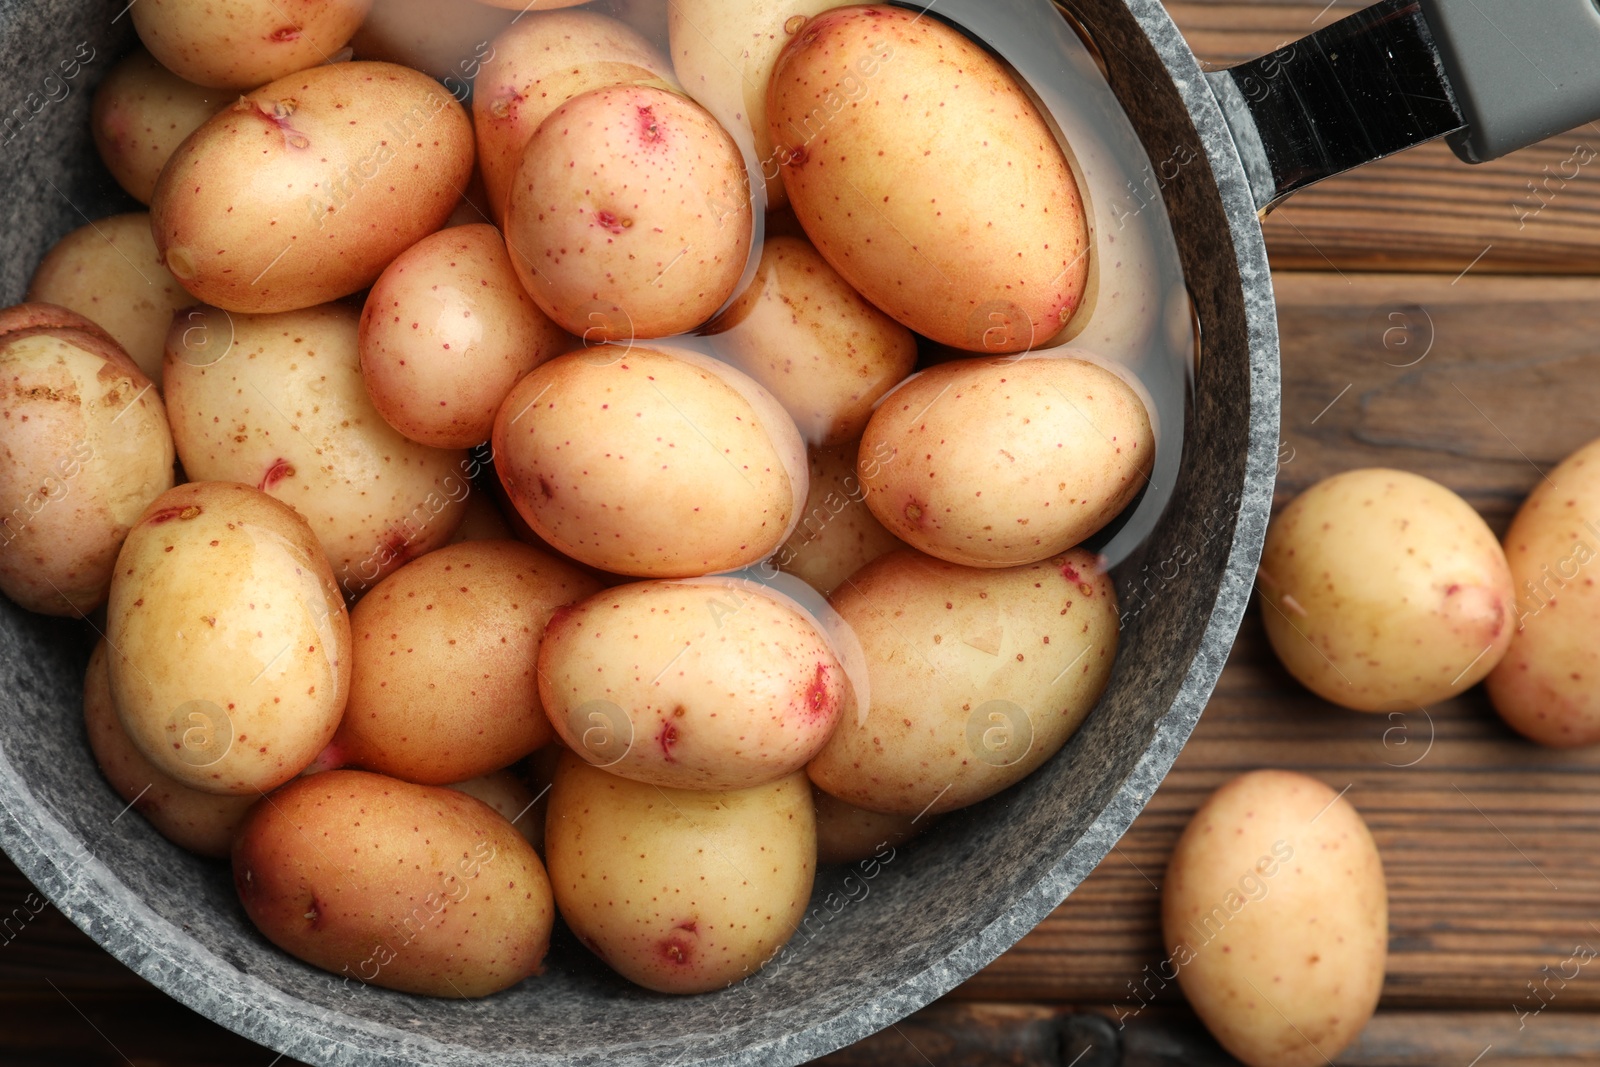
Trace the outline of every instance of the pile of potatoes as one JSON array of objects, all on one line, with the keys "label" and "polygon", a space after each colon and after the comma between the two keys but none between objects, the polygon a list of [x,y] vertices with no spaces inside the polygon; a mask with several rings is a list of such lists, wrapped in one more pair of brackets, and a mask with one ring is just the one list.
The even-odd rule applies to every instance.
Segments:
[{"label": "pile of potatoes", "polygon": [[[1083,302],[1092,248],[1078,185],[1047,120],[1005,67],[948,25],[899,8],[794,0],[561,3],[502,0],[300,0],[289,14],[272,0],[142,0],[130,13],[144,48],[115,65],[93,101],[93,138],[115,181],[147,207],[70,233],[43,258],[25,303],[0,314],[0,589],[29,610],[88,619],[101,636],[84,681],[87,736],[107,779],[158,831],[193,852],[230,859],[242,908],[270,941],[341,979],[443,997],[486,996],[540,971],[557,914],[598,958],[636,984],[675,994],[717,989],[756,971],[784,946],[807,905],[817,862],[852,862],[1013,785],[1062,749],[1106,687],[1120,630],[1113,582],[1083,542],[1129,505],[1155,459],[1151,422],[1132,385],[1103,367],[1048,348]],[[918,373],[920,350],[945,360]]]}]

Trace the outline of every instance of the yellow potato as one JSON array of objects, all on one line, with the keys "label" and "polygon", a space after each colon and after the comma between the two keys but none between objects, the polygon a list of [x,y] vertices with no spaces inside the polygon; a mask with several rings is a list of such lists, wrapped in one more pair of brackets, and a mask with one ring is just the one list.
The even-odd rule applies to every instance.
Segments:
[{"label": "yellow potato", "polygon": [[497,473],[520,514],[538,536],[573,559],[612,573],[644,577],[692,577],[740,568],[766,558],[787,538],[805,499],[807,484],[804,447],[792,422],[770,395],[730,366],[683,350],[607,347],[558,357],[523,379],[507,398],[497,418],[493,439]]},{"label": "yellow potato", "polygon": [[874,857],[884,849],[900,845],[927,827],[935,817],[882,814],[855,807],[820,790],[814,790],[819,864],[848,864]]},{"label": "yellow potato", "polygon": [[115,179],[133,197],[146,205],[151,201],[160,172],[179,144],[204,122],[236,98],[236,94],[193,84],[167,70],[141,48],[119,61],[96,89],[91,112],[91,128],[98,152]]},{"label": "yellow potato", "polygon": [[148,379],[160,386],[165,342],[174,312],[194,305],[194,299],[166,269],[155,246],[148,213],[129,213],[99,220],[64,236],[46,255],[31,280],[27,299],[66,307],[90,319],[107,331],[121,346]]},{"label": "yellow potato", "polygon": [[348,695],[352,655],[349,620],[328,564],[305,521],[289,507],[246,485],[195,481],[167,491],[151,504],[129,535],[119,557],[108,604],[106,637],[112,648],[110,679],[113,702],[134,746],[161,771],[191,788],[222,794],[253,795],[275,788],[308,767],[335,734]]},{"label": "yellow potato", "polygon": [[1375,1011],[1383,982],[1388,935],[1386,890],[1381,859],[1364,822],[1349,802],[1324,784],[1293,772],[1262,770],[1238,777],[1212,795],[1190,821],[1169,862],[1163,888],[1162,917],[1168,956],[1158,967],[1164,982],[1176,977],[1189,1001],[1219,1043],[1250,1067],[1321,1067],[1352,1043]]},{"label": "yellow potato", "polygon": [[282,789],[256,808],[233,848],[234,883],[246,913],[267,938],[291,954],[350,982],[445,998],[481,997],[503,990],[540,971],[554,919],[549,879],[535,851],[504,818],[479,800],[453,789],[413,785],[362,772],[337,770],[305,777]]},{"label": "yellow potato", "polygon": [[66,309],[45,304],[24,304],[0,312],[0,377],[7,385],[0,399],[0,590],[21,606],[41,613],[82,617],[105,601],[117,555],[129,530],[149,502],[174,484],[173,442],[159,393],[104,329]]},{"label": "yellow potato", "polygon": [[906,546],[879,523],[865,503],[866,490],[857,474],[858,448],[853,444],[837,448],[811,450],[809,454],[810,486],[801,521],[773,560],[780,570],[794,575],[828,597],[848,578],[867,563],[889,551]]},{"label": "yellow potato", "polygon": [[429,448],[402,437],[375,412],[360,375],[357,312],[347,305],[331,304],[277,315],[230,315],[216,309],[199,309],[176,318],[169,334],[164,377],[178,452],[187,473],[197,479],[234,481],[255,486],[292,506],[310,522],[347,597],[355,597],[402,564],[447,543],[461,520],[470,490],[465,452]]},{"label": "yellow potato", "polygon": [[179,147],[163,171],[151,203],[152,227],[166,266],[197,299],[231,311],[265,313],[302,309],[349,295],[370,286],[393,258],[446,223],[467,185],[473,166],[473,131],[463,107],[427,75],[388,63],[351,62],[314,68],[271,83],[243,97],[204,124]]},{"label": "yellow potato", "polygon": [[815,871],[816,839],[811,793],[802,773],[738,792],[709,793],[659,788],[614,776],[565,751],[557,770],[547,818],[546,851],[556,902],[564,920],[583,943],[623,977],[656,992],[686,994],[721,989],[755,972],[788,941],[807,907]]},{"label": "yellow potato", "polygon": [[1006,567],[1037,561],[1078,545],[1121,512],[1146,483],[1156,454],[1151,424],[1139,396],[1121,378],[1092,362],[1042,355],[1017,359],[960,360],[928,369],[891,394],[879,407],[862,438],[860,472],[868,506],[891,533],[927,554],[969,566]]},{"label": "yellow potato", "polygon": [[1513,638],[1515,593],[1505,555],[1478,513],[1450,490],[1416,474],[1386,469],[1363,469],[1330,477],[1302,493],[1279,513],[1269,526],[1259,573],[1264,627],[1274,650],[1290,674],[1318,695],[1344,707],[1372,713],[1412,709],[1442,701],[1476,684],[1499,662]]},{"label": "yellow potato", "polygon": [[767,103],[769,129],[791,204],[819,252],[859,292],[900,322],[933,341],[998,355],[1042,345],[1064,328],[1084,297],[1089,265],[1089,230],[1075,178],[1049,124],[1000,61],[938,19],[902,8],[874,5],[842,8],[813,17],[788,43],[777,61]]},{"label": "yellow potato", "polygon": [[1577,450],[1535,486],[1503,539],[1516,601],[1517,626],[1504,657],[1486,678],[1486,691],[1503,720],[1526,737],[1545,745],[1567,747],[1600,743],[1600,697],[1593,685],[1600,672],[1600,647],[1594,639],[1600,623],[1600,593],[1596,587],[1600,549],[1600,444],[1598,440]]},{"label": "yellow potato", "polygon": [[1037,564],[1001,570],[967,568],[901,549],[880,557],[855,574],[829,601],[858,638],[865,656],[871,704],[864,717],[848,707],[829,743],[807,768],[813,782],[826,793],[866,810],[912,816],[938,814],[975,803],[1010,787],[1039,767],[1066,743],[1096,703],[1109,678],[1118,643],[1119,620],[1113,583],[1088,553],[1078,549]]},{"label": "yellow potato", "polygon": [[150,762],[134,747],[116,712],[110,689],[107,646],[102,638],[91,656],[84,683],[84,719],[90,747],[100,768],[118,795],[167,839],[185,849],[207,857],[226,858],[237,833],[251,807],[259,799],[256,795],[226,796],[196,790],[170,777]]},{"label": "yellow potato", "polygon": [[537,795],[514,769],[503,769],[447,786],[482,801],[509,822],[537,852],[542,851],[547,793]]},{"label": "yellow potato", "polygon": [[367,14],[374,0],[295,0],[287,5],[281,0],[141,0],[128,6],[134,26],[143,44],[161,64],[185,79],[200,85],[231,89],[249,89],[325,62],[346,45]]},{"label": "yellow potato", "polygon": [[914,336],[856,293],[803,238],[768,237],[754,282],[708,327],[716,352],[767,388],[786,408],[809,445],[827,447],[859,441],[877,402],[912,371],[918,354]]},{"label": "yellow potato", "polygon": [[492,8],[476,0],[376,0],[367,18],[350,42],[356,59],[389,62],[413,68],[440,80],[457,98],[465,102],[473,80],[494,54],[492,41],[515,17],[510,11]]}]

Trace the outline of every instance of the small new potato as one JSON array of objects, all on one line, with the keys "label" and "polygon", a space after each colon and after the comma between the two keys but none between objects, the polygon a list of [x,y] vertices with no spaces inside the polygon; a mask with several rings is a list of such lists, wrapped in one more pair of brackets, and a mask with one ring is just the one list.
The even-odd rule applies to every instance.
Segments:
[{"label": "small new potato", "polygon": [[514,769],[502,769],[461,782],[453,783],[447,787],[477,798],[511,823],[536,852],[542,851],[547,792],[537,795]]},{"label": "small new potato", "polygon": [[564,104],[547,117],[529,141],[508,194],[504,229],[519,278],[545,313],[564,328],[588,341],[627,341],[683,334],[706,322],[732,297],[744,272],[751,248],[753,219],[744,160],[734,142],[708,113],[686,98],[658,87],[631,85],[594,90]]},{"label": "small new potato", "polygon": [[481,223],[450,228],[426,237],[389,264],[370,291],[361,317],[359,342],[362,375],[374,407],[390,425],[411,440],[437,448],[467,448],[489,440],[498,407],[518,380],[544,361],[579,344],[541,312],[519,283],[500,233],[492,226]]},{"label": "small new potato", "polygon": [[163,67],[146,50],[138,49],[116,63],[96,89],[91,112],[91,129],[99,155],[115,179],[131,195],[145,205],[151,201],[160,172],[179,144],[213,115],[236,99],[236,94],[190,83]]},{"label": "small new potato", "polygon": [[1266,770],[1246,774],[1219,788],[1194,815],[1173,852],[1163,884],[1162,919],[1168,961],[1191,1005],[1221,1045],[1250,1067],[1322,1067],[1355,1040],[1375,1010],[1383,983],[1388,936],[1387,895],[1381,859],[1366,825],[1349,801],[1321,782],[1291,772]]},{"label": "small new potato", "polygon": [[193,305],[194,300],[165,267],[153,240],[148,213],[128,213],[98,220],[66,235],[47,253],[30,282],[27,300],[63,306],[92,320],[113,337],[149,380],[161,386],[164,346],[174,313]]},{"label": "small new potato", "polygon": [[104,603],[122,542],[148,503],[174,484],[174,447],[164,407],[152,383],[102,328],[66,308],[34,302],[0,311],[0,495],[0,590],[29,611],[82,618]]},{"label": "small new potato", "polygon": [[151,504],[129,535],[118,558],[107,610],[106,638],[113,651],[109,667],[112,701],[133,745],[163,773],[192,788],[221,794],[257,795],[290,780],[311,764],[335,734],[348,695],[352,655],[349,621],[331,571],[306,522],[289,507],[248,486],[226,482],[191,482],[167,491]]},{"label": "small new potato", "polygon": [[851,289],[804,238],[769,237],[764,245],[755,279],[708,329],[716,352],[768,389],[790,413],[809,446],[831,447],[859,440],[878,401],[912,372],[918,354],[914,336]]},{"label": "small new potato", "polygon": [[871,706],[864,718],[849,710],[807,772],[820,789],[852,805],[885,814],[934,815],[979,802],[1022,780],[1064,746],[1096,703],[1108,682],[1118,643],[1119,621],[1114,586],[1090,553],[1078,549],[1036,564],[1001,570],[968,568],[900,549],[868,563],[829,599],[856,636],[865,655]]},{"label": "small new potato", "polygon": [[443,548],[401,567],[358,603],[350,616],[355,649],[349,703],[333,745],[348,764],[422,784],[447,785],[503,768],[551,741],[553,732],[541,706],[535,666],[545,628],[557,610],[599,590],[599,584],[571,564],[516,541],[472,541]]},{"label": "small new potato", "polygon": [[811,618],[786,598],[746,578],[709,578],[678,582],[642,582],[611,588],[555,615],[539,647],[538,684],[543,707],[563,744],[587,761],[623,777],[662,787],[716,791],[753,787],[800,771],[827,741],[849,698],[850,685],[823,632]]},{"label": "small new potato", "polygon": [[1291,501],[1270,524],[1259,572],[1265,630],[1278,659],[1297,680],[1327,701],[1358,711],[1383,712],[1413,709],[1447,699],[1478,683],[1501,659],[1513,639],[1515,594],[1506,557],[1491,531],[1471,506],[1447,488],[1413,473],[1380,468],[1349,471],[1321,481]]},{"label": "small new potato", "polygon": [[694,577],[748,566],[769,556],[789,535],[807,493],[805,449],[791,420],[770,394],[729,366],[685,350],[609,346],[555,358],[525,377],[508,396],[495,422],[493,445],[499,477],[519,513],[537,535],[565,555],[610,573],[642,577]]},{"label": "small new potato", "polygon": [[495,55],[491,41],[509,25],[515,15],[503,9],[492,8],[476,0],[376,0],[369,15],[349,43],[356,59],[397,63],[438,79],[460,99],[484,65]]},{"label": "small new potato", "polygon": [[135,31],[155,59],[182,78],[199,85],[244,91],[323,63],[345,46],[367,15],[374,0],[296,0],[286,8],[279,0],[142,0],[129,6]]},{"label": "small new potato", "polygon": [[932,823],[934,817],[876,813],[858,808],[819,790],[814,790],[819,864],[847,864],[880,856],[883,849],[892,849],[908,840]]},{"label": "small new potato", "polygon": [[230,796],[198,791],[170,777],[145,758],[133,745],[118,716],[111,696],[107,645],[102,638],[91,655],[84,683],[84,718],[89,744],[99,767],[117,794],[164,836],[178,846],[204,856],[219,858],[228,856],[233,840],[258,795]]},{"label": "small new potato", "polygon": [[305,777],[281,789],[252,813],[233,849],[233,882],[247,915],[269,940],[293,955],[350,982],[445,998],[480,998],[507,988],[541,971],[554,919],[550,882],[535,850],[505,819],[478,799],[453,789],[414,785],[363,772],[336,770]]},{"label": "small new potato", "polygon": [[314,68],[271,83],[244,96],[200,127],[177,149],[159,179],[151,204],[153,232],[167,268],[200,301],[235,312],[268,313],[302,309],[347,296],[371,285],[392,259],[447,222],[467,185],[473,168],[473,129],[463,107],[433,79],[406,67],[376,62],[350,62]]},{"label": "small new potato", "polygon": [[1146,483],[1156,455],[1152,427],[1141,398],[1117,374],[1084,360],[1051,355],[1013,359],[969,359],[935,366],[909,381],[880,404],[862,439],[860,475],[868,506],[890,532],[919,550],[948,561],[977,567],[1004,567],[1036,562],[1078,545],[1120,513]]},{"label": "small new potato", "polygon": [[688,994],[719,990],[757,971],[787,942],[804,914],[811,893],[816,861],[815,821],[809,785],[801,773],[745,790],[715,793],[660,788],[620,778],[563,751],[551,792],[546,831],[546,854],[557,906],[568,926],[594,954],[628,980],[661,993]]},{"label": "small new potato", "polygon": [[1600,743],[1600,694],[1593,685],[1600,672],[1600,597],[1595,580],[1600,549],[1600,440],[1578,449],[1537,484],[1515,517],[1503,540],[1514,592],[1521,592],[1515,603],[1517,625],[1504,656],[1486,678],[1486,690],[1499,715],[1516,731],[1541,744],[1563,748]]},{"label": "small new potato", "polygon": [[[883,527],[865,504],[866,490],[858,476],[858,445],[852,444],[841,447],[809,451],[809,492],[800,523],[774,558],[780,570],[800,578],[827,597],[862,566],[885,553],[906,546]],[[875,470],[882,457],[864,460],[868,470]]]}]

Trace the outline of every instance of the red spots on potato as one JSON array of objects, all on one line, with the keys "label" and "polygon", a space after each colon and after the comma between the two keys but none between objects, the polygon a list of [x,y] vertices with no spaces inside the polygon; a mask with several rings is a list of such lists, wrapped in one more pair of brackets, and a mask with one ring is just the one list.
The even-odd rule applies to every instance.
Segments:
[{"label": "red spots on potato", "polygon": [[199,516],[204,511],[200,505],[188,505],[186,506],[174,506],[160,509],[149,516],[145,521],[147,525],[160,525],[173,520],[187,521]]},{"label": "red spots on potato", "polygon": [[269,35],[269,40],[278,43],[294,42],[301,37],[301,28],[291,25],[279,28]]},{"label": "red spots on potato", "polygon": [[663,723],[656,737],[657,743],[661,750],[665,761],[669,763],[677,762],[672,754],[672,749],[679,741],[679,732],[675,723],[668,721]]},{"label": "red spots on potato", "polygon": [[539,489],[544,499],[549,500],[555,496],[555,490],[547,478],[541,475],[538,480]]},{"label": "red spots on potato", "polygon": [[692,961],[693,947],[687,939],[676,935],[672,935],[662,940],[659,947],[660,954],[668,963],[677,966],[688,966]]},{"label": "red spots on potato", "polygon": [[817,663],[813,676],[804,693],[804,708],[809,718],[813,720],[823,717],[830,711],[833,703],[828,682],[829,668],[825,663]]},{"label": "red spots on potato", "polygon": [[648,144],[661,144],[665,139],[665,128],[651,106],[639,106],[636,111],[641,140]]},{"label": "red spots on potato", "polygon": [[258,485],[258,489],[264,492],[269,491],[284,479],[295,475],[296,469],[285,459],[280,457],[274,460],[263,475]]},{"label": "red spots on potato", "polygon": [[1080,574],[1070,561],[1063,561],[1061,568],[1061,574],[1069,582],[1077,583],[1082,580]]}]

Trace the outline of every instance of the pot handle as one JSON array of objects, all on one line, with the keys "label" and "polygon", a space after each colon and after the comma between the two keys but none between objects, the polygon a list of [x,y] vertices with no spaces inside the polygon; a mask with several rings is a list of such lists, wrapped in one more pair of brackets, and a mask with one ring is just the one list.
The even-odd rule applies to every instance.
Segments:
[{"label": "pot handle", "polygon": [[1266,210],[1298,188],[1422,142],[1449,135],[1452,148],[1465,162],[1484,162],[1600,117],[1600,0],[1384,0],[1259,59],[1206,75],[1238,146],[1259,209]]}]

